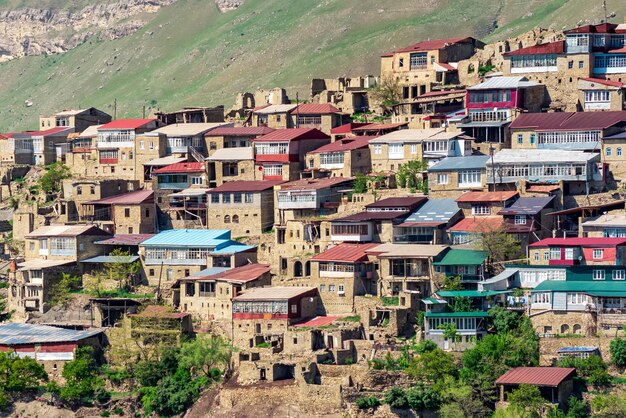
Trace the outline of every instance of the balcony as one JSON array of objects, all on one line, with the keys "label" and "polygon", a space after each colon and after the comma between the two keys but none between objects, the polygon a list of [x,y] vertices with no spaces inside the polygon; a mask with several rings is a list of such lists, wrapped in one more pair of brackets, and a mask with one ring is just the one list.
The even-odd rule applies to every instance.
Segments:
[{"label": "balcony", "polygon": [[184,182],[167,183],[163,182],[165,183],[158,183],[157,185],[157,189],[162,190],[182,190],[188,188],[189,186],[187,182],[182,183]]},{"label": "balcony", "polygon": [[143,262],[147,265],[188,265],[207,266],[207,259],[172,259],[150,258],[145,258]]},{"label": "balcony", "polygon": [[579,264],[578,260],[570,259],[572,260],[560,259],[551,259],[553,260],[549,260],[549,265],[569,266],[573,266]]},{"label": "balcony", "polygon": [[118,162],[118,158],[100,158],[99,160],[100,164],[117,164]]},{"label": "balcony", "polygon": [[277,201],[278,199],[278,209],[284,209],[288,210],[295,209],[317,209],[319,206],[317,199],[317,194],[314,192],[305,193],[284,191],[286,192],[278,192]]},{"label": "balcony", "polygon": [[434,240],[432,232],[431,234],[417,235],[412,234],[396,235],[394,237],[394,243],[421,243],[428,244]]},{"label": "balcony", "polygon": [[50,255],[55,256],[74,256],[76,252],[74,248],[70,248],[66,249],[51,249],[50,251]]}]

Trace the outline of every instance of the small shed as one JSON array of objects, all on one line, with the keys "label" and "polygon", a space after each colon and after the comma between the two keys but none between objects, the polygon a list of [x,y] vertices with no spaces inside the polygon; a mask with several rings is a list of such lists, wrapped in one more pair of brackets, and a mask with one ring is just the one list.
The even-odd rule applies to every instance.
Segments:
[{"label": "small shed", "polygon": [[565,405],[573,390],[573,379],[576,369],[574,368],[549,367],[518,367],[510,370],[495,381],[500,390],[500,402],[506,401],[506,394],[524,384],[538,387],[543,397],[549,402],[561,405]]}]

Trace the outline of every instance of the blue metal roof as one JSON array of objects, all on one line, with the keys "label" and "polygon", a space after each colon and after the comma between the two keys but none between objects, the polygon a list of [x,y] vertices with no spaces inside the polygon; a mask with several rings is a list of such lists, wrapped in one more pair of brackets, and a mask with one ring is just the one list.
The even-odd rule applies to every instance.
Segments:
[{"label": "blue metal roof", "polygon": [[211,267],[209,268],[208,268],[192,274],[192,276],[198,276],[202,277],[203,276],[207,276],[215,274],[218,274],[230,269],[231,268],[225,267]]},{"label": "blue metal roof", "polygon": [[232,254],[247,251],[256,247],[238,243],[235,241],[230,241],[230,245],[225,246],[221,248],[215,250],[210,254]]},{"label": "blue metal roof", "polygon": [[536,215],[553,201],[554,196],[539,196],[537,197],[521,197],[510,206],[501,210],[499,213],[502,215]]},{"label": "blue metal roof", "polygon": [[80,331],[66,329],[43,325],[16,323],[8,323],[4,324],[0,324],[0,345],[40,344],[41,343],[52,343],[73,342],[78,341],[95,336],[103,332],[103,330],[99,329]]},{"label": "blue metal roof", "polygon": [[486,163],[490,156],[484,155],[470,155],[472,156],[454,157],[448,157],[442,160],[428,169],[429,172],[438,172],[471,169],[482,169],[486,168]]},{"label": "blue metal roof", "polygon": [[131,263],[138,260],[140,258],[137,256],[97,256],[92,258],[79,261],[82,263]]},{"label": "blue metal roof", "polygon": [[404,223],[430,223],[437,222],[446,223],[460,211],[460,209],[455,199],[429,199],[425,204],[415,211],[404,220]]},{"label": "blue metal roof", "polygon": [[588,347],[582,346],[578,346],[580,347],[563,347],[558,350],[559,353],[566,353],[585,352],[589,352],[598,351],[598,347],[594,347],[592,346]]},{"label": "blue metal roof", "polygon": [[174,229],[163,231],[142,242],[140,246],[165,247],[177,247],[212,248],[218,246],[226,241],[230,241],[231,234],[229,230],[215,230],[193,229]]}]

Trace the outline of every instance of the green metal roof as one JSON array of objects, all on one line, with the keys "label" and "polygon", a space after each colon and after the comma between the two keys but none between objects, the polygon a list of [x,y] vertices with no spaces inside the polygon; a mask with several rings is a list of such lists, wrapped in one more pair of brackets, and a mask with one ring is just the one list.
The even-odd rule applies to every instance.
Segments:
[{"label": "green metal roof", "polygon": [[442,313],[426,312],[424,317],[482,317],[490,317],[489,312],[479,311],[474,312],[446,312]]},{"label": "green metal roof", "polygon": [[465,265],[481,265],[487,259],[488,253],[485,251],[465,249],[457,249],[451,248],[444,256],[441,260],[433,263],[433,265],[442,266]]},{"label": "green metal roof", "polygon": [[626,294],[626,283],[623,281],[604,281],[600,280],[594,281],[568,281],[548,280],[541,283],[534,288],[531,292],[543,292],[547,291],[560,292],[579,292],[596,295],[597,296],[603,295],[612,296],[620,296],[621,293]]},{"label": "green metal roof", "polygon": [[422,299],[422,301],[423,303],[428,305],[433,304],[447,304],[447,301],[440,299],[429,297],[431,298],[426,298]]},{"label": "green metal roof", "polygon": [[453,291],[441,290],[435,293],[444,298],[449,297],[447,298],[462,297],[479,298],[493,296],[513,292],[509,290],[501,291],[488,291],[466,290],[457,290]]}]

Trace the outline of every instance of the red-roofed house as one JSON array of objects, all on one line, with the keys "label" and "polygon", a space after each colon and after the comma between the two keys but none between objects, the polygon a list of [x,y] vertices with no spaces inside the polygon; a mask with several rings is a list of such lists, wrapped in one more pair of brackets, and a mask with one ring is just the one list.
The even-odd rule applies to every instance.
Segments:
[{"label": "red-roofed house", "polygon": [[274,131],[274,129],[264,126],[246,126],[242,127],[228,126],[221,126],[207,132],[204,136],[205,138],[205,146],[209,156],[211,156],[218,150],[225,148],[244,148],[252,146],[252,140],[261,136],[266,135]]},{"label": "red-roofed house", "polygon": [[212,321],[218,321],[229,329],[232,318],[232,299],[241,292],[253,288],[271,285],[270,265],[252,263],[239,267],[213,272],[202,272],[178,280],[172,285],[173,293],[173,306],[184,312],[190,313],[194,319],[198,319],[206,324]]},{"label": "red-roofed house", "polygon": [[95,224],[102,229],[112,234],[150,234],[156,232],[156,209],[154,195],[154,191],[150,190],[139,190],[104,198],[83,203],[82,207],[83,211],[81,219]]},{"label": "red-roofed house", "polygon": [[483,217],[469,217],[463,219],[447,230],[450,235],[450,242],[455,245],[473,243],[479,242],[482,234],[495,231],[504,226],[504,220],[502,216],[487,216]]},{"label": "red-roofed house", "polygon": [[360,174],[368,174],[371,170],[371,162],[369,146],[369,141],[375,137],[365,136],[349,137],[336,140],[336,141],[318,148],[308,153],[306,157],[307,169],[312,170],[317,170],[329,172],[331,176],[344,177],[351,177]]},{"label": "red-roofed house", "polygon": [[298,128],[315,128],[329,135],[333,128],[340,126],[348,119],[338,108],[331,104],[327,103],[318,104],[314,103],[302,103],[290,111],[291,121],[291,127]]},{"label": "red-roofed house", "polygon": [[11,152],[14,156],[16,163],[28,164],[45,165],[51,164],[58,159],[63,160],[68,148],[67,136],[75,131],[73,127],[61,126],[63,127],[55,127],[40,131],[32,132],[15,133],[9,140],[9,144],[13,144]]},{"label": "red-roofed house", "polygon": [[481,192],[477,191],[475,192],[466,192],[456,199],[457,205],[463,210],[465,217],[476,216],[486,216],[497,215],[499,211],[513,203],[519,196],[516,191]]},{"label": "red-roofed house", "polygon": [[498,385],[500,394],[500,401],[503,402],[507,400],[506,395],[511,391],[517,389],[521,385],[529,385],[538,387],[542,396],[547,402],[559,404],[561,406],[565,405],[573,391],[573,379],[576,373],[576,368],[544,367],[518,367],[510,370],[506,373],[498,378],[495,383]]},{"label": "red-roofed house", "polygon": [[529,255],[531,264],[536,265],[626,265],[626,238],[608,238],[601,237],[597,238],[547,238],[534,243],[529,246]]},{"label": "red-roofed house", "polygon": [[588,77],[578,79],[578,104],[580,110],[589,111],[620,111],[625,109],[625,100],[624,98],[625,86],[622,82],[605,79]]},{"label": "red-roofed house", "polygon": [[300,178],[300,173],[305,167],[305,157],[308,152],[326,144],[330,143],[330,137],[316,128],[295,128],[293,129],[280,129],[258,138],[254,139],[255,164],[257,180],[296,180]]},{"label": "red-roofed house", "polygon": [[236,180],[225,183],[218,187],[210,189],[208,193],[209,197],[208,201],[209,215],[206,220],[209,229],[230,229],[234,236],[259,236],[274,225],[274,188],[282,183],[282,181],[240,181]]}]

